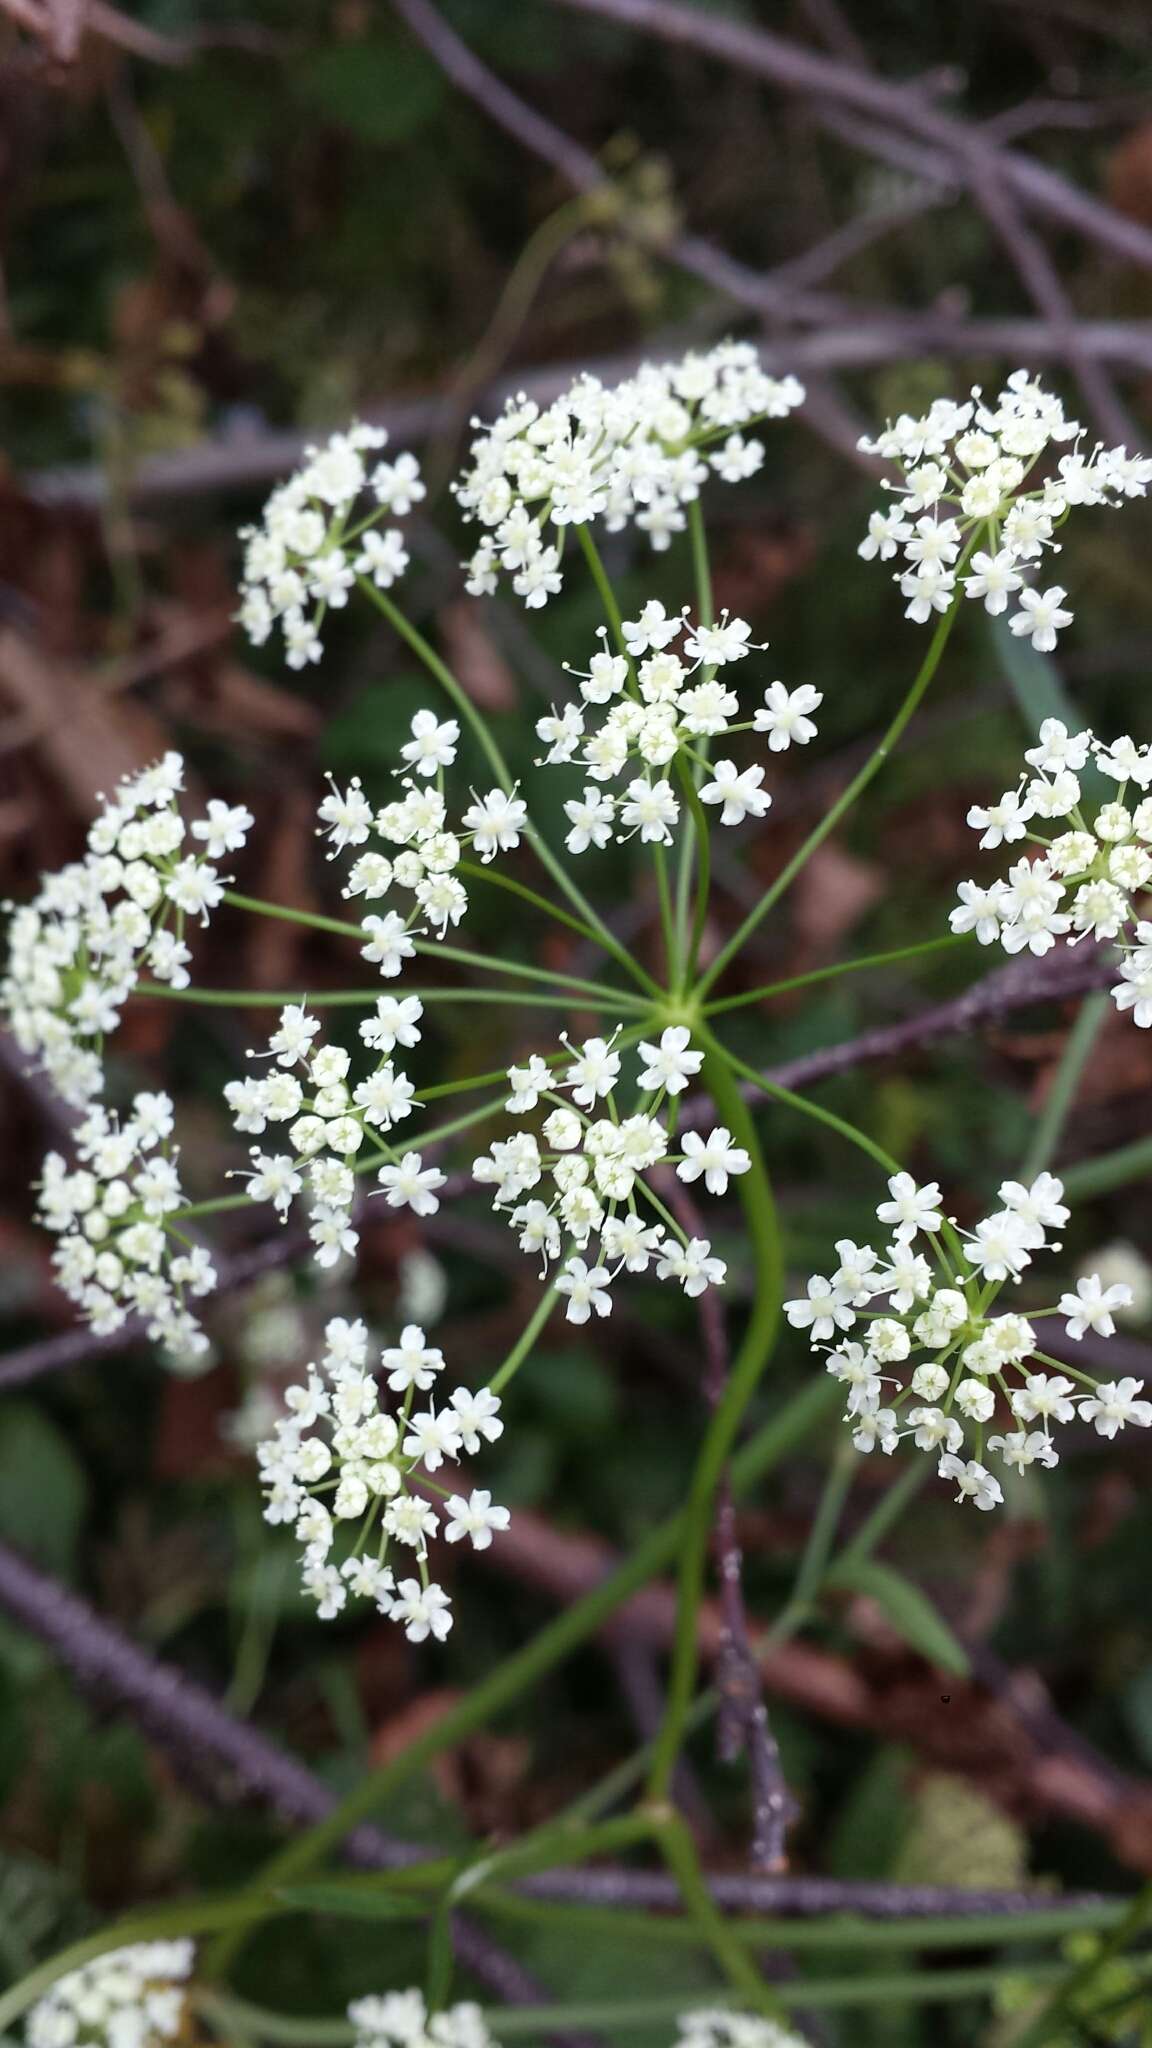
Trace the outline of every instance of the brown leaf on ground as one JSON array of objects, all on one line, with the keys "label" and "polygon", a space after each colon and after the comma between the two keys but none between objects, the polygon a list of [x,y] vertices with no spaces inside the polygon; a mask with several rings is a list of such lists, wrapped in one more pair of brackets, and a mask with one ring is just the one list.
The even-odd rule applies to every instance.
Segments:
[{"label": "brown leaf on ground", "polygon": [[148,711],[135,703],[109,699],[95,687],[91,675],[69,663],[53,657],[11,626],[0,628],[0,694],[20,719],[19,736],[22,744],[34,746],[56,784],[65,792],[78,816],[87,822],[98,812],[100,792],[109,792],[121,777],[135,773],[164,751],[167,736]]},{"label": "brown leaf on ground", "polygon": [[782,591],[806,570],[815,555],[815,537],[809,528],[780,526],[774,531],[760,525],[741,528],[725,538],[723,553],[714,575],[716,606],[753,620],[764,613]]},{"label": "brown leaf on ground", "polygon": [[815,954],[821,955],[834,950],[885,892],[887,884],[882,869],[828,842],[815,852],[801,873],[793,893],[794,928],[798,939]]}]

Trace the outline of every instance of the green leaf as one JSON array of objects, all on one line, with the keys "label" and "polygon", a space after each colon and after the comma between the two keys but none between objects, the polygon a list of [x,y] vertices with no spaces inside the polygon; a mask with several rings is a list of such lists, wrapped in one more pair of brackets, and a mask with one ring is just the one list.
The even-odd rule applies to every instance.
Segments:
[{"label": "green leaf", "polygon": [[871,1559],[845,1559],[828,1573],[828,1584],[874,1599],[903,1640],[933,1664],[958,1676],[967,1676],[970,1666],[965,1650],[919,1588],[891,1567]]},{"label": "green leaf", "polygon": [[438,67],[419,50],[384,38],[369,38],[345,42],[320,52],[312,60],[301,88],[329,117],[363,142],[392,145],[409,139],[436,114],[445,98],[444,78]]},{"label": "green leaf", "polygon": [[62,1575],[72,1574],[80,1528],[88,1497],[85,1475],[60,1430],[33,1403],[20,1401],[0,1407],[0,1535],[36,1562]]},{"label": "green leaf", "polygon": [[[1003,617],[990,620],[991,636],[999,664],[1008,682],[1031,740],[1046,718],[1060,719],[1070,731],[1080,730],[1084,722],[1052,658],[1038,651],[1026,640],[1011,633]],[[1100,800],[1108,793],[1108,785],[1090,760],[1080,774],[1081,789],[1087,797]]]},{"label": "green leaf", "polygon": [[308,1913],[322,1913],[357,1919],[420,1919],[427,1917],[428,1903],[418,1895],[393,1892],[383,1886],[354,1888],[336,1883],[318,1884],[291,1886],[277,1890],[276,1896],[286,1907]]}]

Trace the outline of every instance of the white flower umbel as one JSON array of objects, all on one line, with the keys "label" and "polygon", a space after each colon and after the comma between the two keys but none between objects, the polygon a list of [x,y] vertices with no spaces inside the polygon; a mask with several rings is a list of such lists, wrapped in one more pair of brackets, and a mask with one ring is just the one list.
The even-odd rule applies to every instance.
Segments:
[{"label": "white flower umbel", "polygon": [[[482,1489],[455,1496],[436,1476],[463,1453],[473,1455],[502,1434],[499,1399],[488,1391],[455,1386],[445,1399],[440,1389],[444,1358],[418,1325],[405,1326],[396,1345],[385,1348],[371,1365],[365,1324],[336,1318],[327,1324],[325,1355],[286,1396],[287,1415],[257,1450],[269,1523],[292,1525],[302,1545],[303,1591],[315,1601],[321,1620],[335,1617],[350,1597],[367,1599],[401,1626],[410,1641],[443,1640],[453,1623],[448,1595],[428,1574],[428,1544],[441,1531],[441,1516],[426,1495],[443,1498],[448,1519],[446,1538],[485,1549],[510,1518]],[[394,1399],[382,1400],[381,1380]]]},{"label": "white flower umbel", "polygon": [[808,2048],[807,2041],[787,2027],[763,2015],[738,2012],[725,2008],[708,2008],[689,2012],[681,2016],[675,2048]]},{"label": "white flower umbel", "polygon": [[508,1072],[512,1091],[505,1106],[518,1118],[539,1113],[540,1132],[518,1129],[473,1162],[474,1179],[493,1188],[493,1207],[505,1213],[523,1251],[540,1259],[544,1273],[559,1265],[555,1284],[569,1321],[579,1325],[611,1313],[613,1284],[623,1271],[677,1281],[690,1297],[724,1281],[726,1269],[707,1239],[690,1237],[644,1178],[663,1164],[687,1184],[701,1181],[710,1194],[725,1194],[730,1180],[750,1170],[750,1157],[721,1126],[705,1137],[689,1129],[679,1155],[674,1148],[681,1095],[704,1061],[686,1026],[666,1026],[659,1040],[638,1045],[638,1087],[630,1112],[617,1101],[624,1056],[616,1047],[621,1027],[610,1038],[592,1037],[547,1060],[538,1055]]},{"label": "white flower umbel", "polygon": [[[1152,796],[1152,747],[1139,747],[1126,735],[1107,744],[1087,729],[1072,733],[1053,717],[1042,724],[1037,744],[1025,752],[1026,768],[1016,788],[1005,791],[996,804],[971,807],[967,822],[979,833],[981,850],[1020,847],[1004,876],[983,884],[971,879],[960,884],[958,906],[949,917],[956,933],[974,932],[981,945],[1000,944],[1011,956],[1025,951],[1041,957],[1061,941],[1074,946],[1086,937],[1118,948],[1120,978],[1110,991],[1117,1008],[1142,1028],[1152,1027],[1152,923],[1145,917],[1152,874]],[[1082,774],[1089,763],[1116,788],[1091,804],[1083,797]]]},{"label": "white flower umbel", "polygon": [[352,2048],[498,2048],[478,2005],[464,2001],[430,2015],[422,1991],[413,1989],[370,1996],[353,2001],[348,2008],[348,2018],[356,2032]]},{"label": "white flower umbel", "polygon": [[[436,1213],[445,1176],[415,1149],[394,1146],[390,1137],[417,1109],[414,1086],[394,1054],[419,1042],[423,1006],[419,997],[378,997],[375,1012],[358,1027],[362,1042],[377,1058],[357,1079],[348,1050],[316,1042],[321,1026],[303,1004],[285,1006],[265,1052],[248,1056],[271,1061],[268,1071],[227,1082],[224,1093],[236,1130],[264,1141],[250,1147],[250,1170],[244,1175],[251,1200],[272,1204],[283,1222],[299,1199],[311,1209],[310,1232],[317,1262],[325,1268],[356,1249],[359,1240],[352,1219],[358,1174],[379,1163],[378,1184],[390,1208],[407,1207],[423,1218]],[[287,1144],[275,1142],[281,1128]]]},{"label": "white flower umbel", "polygon": [[632,525],[646,533],[654,550],[664,551],[685,523],[684,507],[697,497],[710,474],[734,482],[753,473],[763,456],[762,444],[745,433],[754,422],[782,418],[803,401],[804,391],[794,377],[774,378],[763,372],[753,346],[728,339],[709,351],[666,365],[645,365],[632,377],[610,389],[586,373],[546,409],[522,395],[509,400],[501,416],[471,443],[470,462],[453,489],[465,514],[486,530],[468,565],[468,587],[475,595],[493,592],[504,577],[529,608],[542,606],[560,590],[567,529],[602,521],[610,532]]},{"label": "white flower umbel", "polygon": [[120,783],[91,826],[83,858],[43,878],[37,897],[14,912],[9,926],[7,970],[0,984],[0,1008],[21,1050],[40,1064],[63,1099],[78,1107],[103,1092],[102,1045],[142,975],[180,990],[189,987],[188,924],[204,924],[223,896],[225,883],[214,863],[241,847],[254,820],[247,808],[210,800],[205,818],[191,825],[192,850],[178,800],[184,783],[184,759],[171,751],[161,761]]},{"label": "white flower umbel", "polygon": [[161,2048],[163,2044],[186,2038],[189,2023],[186,1986],[194,1963],[194,1944],[185,1938],[136,1944],[107,1953],[58,1979],[50,1991],[29,2010],[24,2037],[28,2048]]},{"label": "white flower umbel", "polygon": [[959,580],[964,594],[995,616],[1007,612],[1010,630],[1044,653],[1056,647],[1058,632],[1072,621],[1062,586],[1024,588],[1049,550],[1058,551],[1057,530],[1073,505],[1116,506],[1128,498],[1144,495],[1152,478],[1152,460],[1120,448],[1084,447],[1084,428],[1065,415],[1060,400],[1020,370],[1013,374],[993,404],[974,386],[968,400],[937,399],[924,417],[901,416],[874,439],[862,439],[861,449],[896,466],[900,476],[887,509],[872,513],[860,555],[899,563],[892,572],[906,601],[906,617],[923,624],[950,606]]},{"label": "white flower umbel", "polygon": [[57,1151],[47,1154],[39,1187],[38,1217],[58,1239],[52,1261],[58,1283],[100,1336],[115,1334],[133,1314],[143,1319],[148,1334],[177,1356],[198,1356],[208,1345],[189,1303],[211,1292],[217,1279],[209,1254],[188,1239],[175,1220],[184,1203],[178,1170],[179,1149],[172,1143],[173,1107],[166,1094],[139,1093],[123,1119],[98,1104],[91,1105],[73,1134],[78,1164],[71,1166]]},{"label": "white flower umbel", "polygon": [[396,978],[416,952],[416,940],[431,934],[441,940],[463,920],[470,898],[457,870],[470,850],[484,865],[519,846],[527,824],[527,805],[516,793],[496,788],[473,794],[457,825],[450,825],[444,791],[444,770],[455,762],[459,735],[457,720],[438,720],[433,710],[418,710],[411,722],[412,739],[403,746],[402,795],[374,811],[357,776],[342,788],[334,782],[319,807],[320,833],[330,842],[330,859],[352,850],[355,854],[342,895],[373,907],[362,919],[363,955],[386,978]]},{"label": "white flower umbel", "polygon": [[[846,1412],[858,1450],[892,1453],[903,1438],[938,1459],[939,1474],[956,1485],[957,1497],[987,1511],[1002,1502],[1002,1487],[984,1460],[994,1454],[1009,1469],[1058,1463],[1052,1429],[1079,1416],[1109,1438],[1125,1425],[1152,1427],[1152,1403],[1141,1399],[1142,1381],[1101,1382],[1075,1367],[1061,1368],[1043,1354],[1030,1317],[1017,1311],[992,1313],[1006,1283],[1018,1283],[1037,1252],[1061,1247],[1050,1239],[1068,1220],[1061,1181],[1044,1171],[1029,1186],[1006,1180],[999,1189],[1001,1207],[963,1234],[945,1222],[936,1185],[919,1189],[908,1174],[895,1175],[876,1214],[894,1233],[884,1251],[843,1240],[835,1245],[839,1263],[831,1274],[810,1279],[805,1296],[784,1303],[789,1323],[808,1332],[813,1351],[826,1354],[826,1369],[846,1388]],[[1130,1288],[1090,1275],[1053,1307],[1029,1311],[1063,1316],[1069,1339],[1079,1342],[1089,1330],[1107,1338],[1115,1329],[1114,1314],[1131,1302]]]},{"label": "white flower umbel", "polygon": [[659,600],[651,600],[621,628],[628,655],[610,652],[606,628],[586,670],[571,669],[580,697],[537,721],[537,734],[546,750],[541,760],[549,765],[578,765],[590,779],[580,795],[563,804],[571,827],[565,843],[573,855],[635,836],[646,842],[668,845],[681,818],[683,782],[691,775],[703,803],[714,808],[723,826],[766,814],[772,800],[759,762],[742,768],[728,756],[711,763],[705,750],[715,738],[764,732],[774,753],[812,740],[818,728],[810,715],[823,702],[822,694],[806,684],[791,693],[777,680],[768,685],[751,717],[741,717],[737,666],[754,648],[748,623],[724,613],[714,627],[693,626],[684,614],[668,615]]},{"label": "white flower umbel", "polygon": [[388,438],[385,429],[359,424],[332,436],[323,447],[308,449],[303,467],[269,496],[259,525],[242,531],[245,549],[239,622],[255,646],[263,645],[278,624],[283,635],[287,665],[298,670],[321,659],[323,627],[328,611],[344,609],[359,578],[386,592],[406,570],[409,559],[400,529],[381,524],[390,517],[403,517],[426,495],[415,457],[404,453],[392,461],[376,461]]}]

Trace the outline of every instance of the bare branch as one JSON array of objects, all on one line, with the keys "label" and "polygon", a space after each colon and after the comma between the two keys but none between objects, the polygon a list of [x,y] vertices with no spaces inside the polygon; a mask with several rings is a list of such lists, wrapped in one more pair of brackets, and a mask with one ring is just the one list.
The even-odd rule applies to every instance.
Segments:
[{"label": "bare branch", "polygon": [[[210,1693],[140,1648],[76,1596],[0,1544],[0,1605],[18,1626],[45,1644],[90,1696],[129,1715],[187,1776],[203,1787],[211,1775],[216,1799],[258,1799],[291,1825],[307,1825],[329,1812],[334,1797],[308,1770],[262,1733],[236,1720]],[[1069,1907],[1106,1902],[1106,1895],[994,1890],[841,1881],[810,1876],[719,1875],[708,1880],[718,1903],[730,1911],[808,1917],[839,1911],[882,1920],[1049,1911],[1055,1902]],[[522,1881],[517,1888],[538,1897],[674,1911],[683,1908],[678,1884],[663,1873],[596,1867],[551,1872]],[[508,2002],[532,2003],[541,1996],[513,1961],[466,1924],[461,1957]],[[373,1824],[361,1824],[343,1845],[349,1862],[368,1869],[401,1869],[427,1859],[427,1847],[391,1838]]]},{"label": "bare branch", "polygon": [[[207,1780],[218,1803],[233,1805],[239,1800],[259,1800],[290,1826],[310,1826],[328,1816],[337,1797],[305,1767],[261,1733],[232,1716],[211,1694],[134,1644],[71,1593],[0,1544],[0,1605],[13,1621],[49,1647],[86,1693],[130,1716],[182,1771],[203,1787]],[[503,2000],[515,2003],[545,2003],[546,1994],[517,1961],[468,1920],[456,1919],[454,1929],[459,1958]],[[399,1869],[427,1859],[427,1848],[395,1840],[366,1822],[350,1833],[342,1846],[348,1862],[365,1869]]]},{"label": "bare branch", "polygon": [[1006,181],[1028,207],[1074,230],[1101,247],[1144,268],[1152,267],[1152,230],[1079,189],[1049,167],[1015,151],[1000,149],[988,136],[957,117],[940,111],[921,91],[897,84],[764,30],[665,0],[553,0],[553,4],[611,20],[709,54],[748,75],[767,78],[785,90],[820,101],[841,104],[889,129],[893,126],[917,136],[956,163],[970,162],[978,151],[995,175]]}]

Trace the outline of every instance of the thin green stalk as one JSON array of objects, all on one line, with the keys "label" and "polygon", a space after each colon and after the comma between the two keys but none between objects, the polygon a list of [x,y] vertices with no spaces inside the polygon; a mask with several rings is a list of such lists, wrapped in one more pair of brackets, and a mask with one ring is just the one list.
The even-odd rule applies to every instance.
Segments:
[{"label": "thin green stalk", "polygon": [[690,876],[693,848],[698,849],[698,866],[695,909],[690,931],[685,934],[683,953],[683,984],[685,991],[692,987],[709,905],[711,882],[711,852],[708,822],[698,794],[691,768],[681,753],[677,758],[677,768],[688,809],[681,849],[680,881],[687,869]]},{"label": "thin green stalk", "polygon": [[[416,941],[416,954],[472,967],[484,971],[546,983],[561,989],[589,994],[615,1004],[623,1003],[631,1007],[644,1007],[639,997],[609,988],[603,984],[563,973],[514,962],[505,962],[440,941],[428,942]],[[319,914],[299,911],[228,890],[223,899],[233,906],[257,914],[363,942],[365,936],[361,926]]]},{"label": "thin green stalk", "polygon": [[1143,1138],[1092,1159],[1084,1160],[1064,1169],[1062,1175],[1067,1195],[1075,1200],[1088,1199],[1111,1192],[1152,1171],[1152,1138]]},{"label": "thin green stalk", "polygon": [[476,739],[499,785],[507,794],[514,785],[505,759],[482,712],[438,653],[387,594],[362,575],[358,585],[447,694],[455,708]]},{"label": "thin green stalk", "polygon": [[[1056,1940],[1073,1933],[1111,1929],[1125,1909],[1121,1901],[1062,1907],[1057,1903],[1033,1912],[913,1918],[889,1922],[836,1911],[805,1919],[730,1914],[727,1923],[735,1939],[748,1948],[802,1952],[830,1949],[838,1953],[860,1948],[870,1952],[994,1948]],[[576,1947],[593,1947],[599,1937],[649,1941],[658,1946],[692,1948],[702,1945],[701,1932],[689,1919],[619,1907],[600,1907],[527,1895],[508,1890],[486,1888],[473,1896],[473,1908],[482,1915],[570,1934]]]},{"label": "thin green stalk", "polygon": [[1067,1038],[1046,1100],[1021,1167],[1021,1179],[1030,1183],[1055,1157],[1067,1118],[1071,1111],[1082,1076],[1109,1011],[1110,1004],[1107,991],[1099,990],[1085,997]]},{"label": "thin green stalk", "polygon": [[[359,584],[442,687],[476,737],[500,787],[510,795],[516,786],[502,753],[482,713],[428,641],[386,594],[362,577]],[[536,855],[586,923],[595,930],[599,943],[635,975],[635,964],[607,928],[530,819],[525,820],[524,835]]]},{"label": "thin green stalk", "polygon": [[708,1888],[690,1831],[682,1816],[670,1807],[656,1822],[656,1837],[669,1870],[676,1880],[686,1909],[725,1977],[744,2003],[769,2018],[781,2018],[784,2007],[738,1939]]},{"label": "thin green stalk", "polygon": [[843,1118],[772,1080],[727,1051],[725,1056],[732,1070],[771,1098],[826,1126],[863,1151],[891,1176],[900,1171],[897,1162],[869,1137]]},{"label": "thin green stalk", "polygon": [[776,1625],[769,1633],[769,1640],[776,1642],[782,1623],[798,1624],[808,1613],[825,1576],[846,1500],[856,1473],[856,1457],[850,1446],[843,1442],[835,1452],[820,1496],[790,1595]]},{"label": "thin green stalk", "polygon": [[538,1337],[546,1325],[558,1298],[555,1286],[549,1286],[542,1295],[530,1319],[518,1340],[488,1384],[489,1391],[498,1395],[514,1376],[519,1367],[530,1353]]},{"label": "thin green stalk", "polygon": [[[532,1640],[507,1658],[434,1725],[415,1737],[401,1754],[367,1774],[322,1821],[298,1836],[269,1862],[255,1880],[253,1890],[264,1892],[304,1873],[324,1859],[346,1834],[434,1758],[501,1713],[590,1637],[625,1600],[675,1559],[688,1525],[687,1509],[680,1509],[651,1531],[635,1551],[599,1584],[558,1616]],[[730,1480],[738,1497],[792,1449],[825,1416],[839,1390],[823,1376],[805,1385],[732,1459]],[[217,1969],[227,1957],[219,1943],[212,1953]]]},{"label": "thin green stalk", "polygon": [[940,952],[953,950],[969,942],[968,935],[947,934],[931,940],[829,965],[809,972],[705,1004],[702,1013],[710,1017],[720,1015],[827,981],[838,980],[849,974],[896,964]]},{"label": "thin green stalk", "polygon": [[742,1176],[739,1184],[753,1257],[756,1287],[750,1320],[724,1390],[705,1431],[684,1511],[685,1533],[681,1549],[675,1638],[664,1718],[656,1740],[648,1783],[650,1799],[665,1804],[691,1704],[698,1663],[697,1615],[704,1587],[715,1493],[746,1410],[770,1356],[778,1330],[783,1290],[782,1248],[774,1200],[755,1125],[734,1078],[726,1051],[705,1028],[700,1033],[705,1049],[704,1080],[720,1115],[751,1159],[751,1170]]},{"label": "thin green stalk", "polygon": [[[705,850],[708,844],[707,825],[697,799],[685,821],[681,838],[676,890],[677,929],[682,935],[684,959],[695,958],[699,942],[690,940],[689,906],[693,868],[697,840]],[[697,498],[689,504],[687,518],[697,613],[701,625],[712,625],[714,618],[712,583],[706,529],[700,502]],[[697,888],[697,916],[702,926],[707,904],[708,888],[705,880]],[[678,757],[686,787],[690,783],[694,794],[697,786],[691,767]],[[692,969],[686,968],[685,981],[690,982]]]},{"label": "thin green stalk", "polygon": [[[460,874],[501,889],[522,899],[577,933],[597,948],[603,945],[602,935],[583,920],[565,911],[522,883],[492,866],[462,861],[457,869]],[[612,954],[645,988],[650,995],[660,998],[664,994],[658,982],[645,971],[624,948],[616,944]]]},{"label": "thin green stalk", "polygon": [[939,666],[964,596],[960,574],[976,542],[970,541],[956,566],[956,590],[947,612],[941,617],[913,683],[875,750],[748,915],[705,974],[697,993],[703,997],[742,949],[765,915],[775,906],[819,846],[823,844],[887,761],[923,698]]},{"label": "thin green stalk", "polygon": [[679,950],[671,900],[665,847],[658,844],[653,847],[653,865],[656,878],[660,921],[668,980],[673,989],[678,987],[680,978]]},{"label": "thin green stalk", "polygon": [[[537,1007],[554,1010],[592,1009],[612,1014],[623,1008],[634,1014],[647,1008],[640,997],[624,991],[606,990],[602,996],[593,996],[581,990],[569,996],[529,990],[478,989],[456,986],[413,988],[404,982],[404,996],[415,996],[426,1006],[446,1003]],[[145,982],[137,984],[135,995],[212,1007],[270,1009],[305,1000],[310,1011],[331,1008],[373,1007],[382,991],[379,986],[371,990],[308,991],[306,997],[300,988],[288,991],[203,989],[174,990],[164,985]]]},{"label": "thin green stalk", "polygon": [[587,526],[579,523],[575,529],[578,540],[601,601],[618,652],[630,660],[624,638],[622,617],[611,582],[598,549]]},{"label": "thin green stalk", "polygon": [[701,501],[698,497],[690,501],[687,510],[687,527],[692,561],[697,613],[701,624],[710,627],[714,622],[714,610],[711,573],[706,529]]},{"label": "thin green stalk", "polygon": [[857,1561],[871,1555],[898,1520],[906,1507],[933,1475],[934,1468],[925,1458],[908,1465],[900,1477],[884,1494],[874,1510],[844,1547],[837,1562],[841,1564]]},{"label": "thin green stalk", "polygon": [[223,901],[236,908],[305,928],[318,930],[363,942],[364,934],[360,925],[321,914],[297,909],[250,897],[242,893],[229,889],[224,892]]}]

